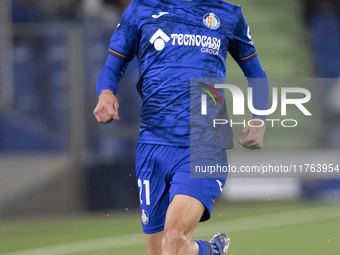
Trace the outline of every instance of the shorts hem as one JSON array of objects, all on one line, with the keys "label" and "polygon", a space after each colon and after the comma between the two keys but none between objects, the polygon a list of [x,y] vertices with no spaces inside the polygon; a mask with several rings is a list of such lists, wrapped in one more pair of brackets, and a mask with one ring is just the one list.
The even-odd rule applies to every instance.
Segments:
[{"label": "shorts hem", "polygon": [[164,230],[164,225],[160,225],[162,226],[159,226],[151,228],[145,229],[143,226],[143,233],[146,234],[154,234],[160,232]]}]

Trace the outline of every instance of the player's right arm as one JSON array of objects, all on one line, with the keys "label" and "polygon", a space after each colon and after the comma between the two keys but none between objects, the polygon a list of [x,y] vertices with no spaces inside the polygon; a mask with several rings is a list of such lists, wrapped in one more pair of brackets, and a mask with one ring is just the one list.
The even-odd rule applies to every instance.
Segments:
[{"label": "player's right arm", "polygon": [[114,120],[119,120],[118,112],[119,104],[117,99],[111,90],[107,89],[107,90],[102,91],[98,98],[98,102],[95,109],[94,110],[94,114],[98,122],[103,123],[108,123]]},{"label": "player's right arm", "polygon": [[133,0],[131,4],[126,9],[110,41],[109,54],[105,65],[98,76],[97,85],[98,102],[96,107],[94,110],[94,114],[98,122],[103,123],[108,123],[114,120],[119,120],[118,112],[119,104],[115,95],[118,89],[118,84],[122,77],[130,61],[134,58],[137,53],[137,49],[139,38],[138,29],[136,23],[136,0]]}]

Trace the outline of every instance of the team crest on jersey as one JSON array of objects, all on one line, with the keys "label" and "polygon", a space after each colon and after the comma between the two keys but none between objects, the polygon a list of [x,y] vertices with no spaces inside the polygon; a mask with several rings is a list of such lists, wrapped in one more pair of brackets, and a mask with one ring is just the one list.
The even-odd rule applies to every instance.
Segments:
[{"label": "team crest on jersey", "polygon": [[216,14],[212,13],[208,13],[203,16],[203,22],[205,26],[213,30],[215,30],[219,28],[220,24],[220,20],[219,18]]},{"label": "team crest on jersey", "polygon": [[142,212],[141,216],[142,222],[145,226],[149,221],[149,216],[147,212],[143,209]]}]

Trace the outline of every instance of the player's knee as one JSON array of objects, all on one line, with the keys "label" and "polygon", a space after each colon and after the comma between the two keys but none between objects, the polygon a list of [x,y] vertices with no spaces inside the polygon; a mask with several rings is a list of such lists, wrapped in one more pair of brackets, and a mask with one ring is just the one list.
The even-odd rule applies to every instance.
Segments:
[{"label": "player's knee", "polygon": [[189,240],[188,237],[182,229],[178,227],[173,227],[166,230],[165,229],[164,235],[162,241],[162,245],[163,249],[167,249],[170,247],[180,247],[186,244],[187,241]]}]

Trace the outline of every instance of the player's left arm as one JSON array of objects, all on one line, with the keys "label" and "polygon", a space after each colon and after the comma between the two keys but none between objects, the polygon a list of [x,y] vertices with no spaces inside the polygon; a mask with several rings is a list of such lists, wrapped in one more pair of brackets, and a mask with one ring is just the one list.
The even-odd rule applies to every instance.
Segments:
[{"label": "player's left arm", "polygon": [[[267,110],[269,102],[269,87],[268,80],[266,74],[262,68],[258,56],[246,61],[238,61],[239,66],[240,66],[248,80],[248,86],[252,88],[253,92],[252,96],[253,98],[253,105],[255,109],[260,110]],[[240,145],[247,149],[253,150],[262,148],[266,126],[266,115],[261,115],[253,114],[253,120],[250,122],[251,126],[247,124],[242,130],[240,137],[237,140]]]},{"label": "player's left arm", "polygon": [[[249,27],[240,7],[237,9],[238,15],[238,19],[234,29],[233,37],[230,41],[229,52],[236,61],[244,73],[248,80],[248,86],[252,88],[253,96],[252,94],[253,106],[256,110],[267,110],[269,103],[269,89],[268,80],[266,74],[262,68],[259,58],[258,58],[256,49],[252,40]],[[244,127],[240,136],[236,141],[245,148],[253,150],[262,148],[264,135],[266,127],[266,116],[262,115],[253,114],[253,119],[250,123],[251,125]]]}]

